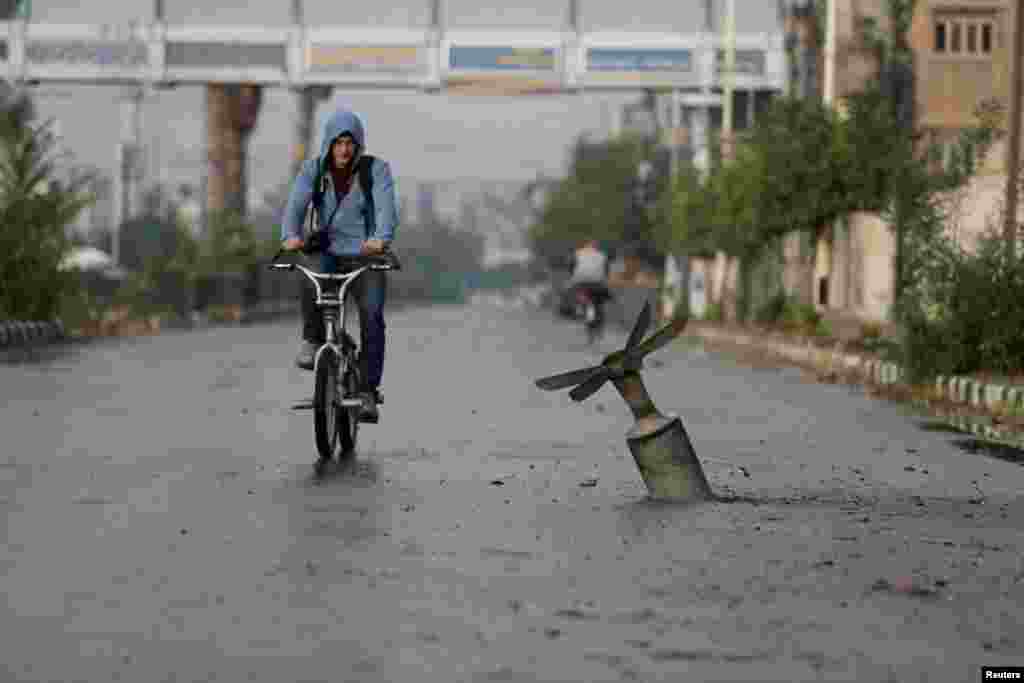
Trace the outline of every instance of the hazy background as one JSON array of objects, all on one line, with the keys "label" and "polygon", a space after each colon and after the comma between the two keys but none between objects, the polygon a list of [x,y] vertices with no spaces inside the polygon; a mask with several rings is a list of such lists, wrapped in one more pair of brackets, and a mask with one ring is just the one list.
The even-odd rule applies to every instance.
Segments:
[{"label": "hazy background", "polygon": [[[320,106],[321,119],[334,105],[344,104],[363,115],[368,131],[368,151],[392,162],[402,194],[411,197],[418,182],[462,179],[514,181],[562,174],[569,144],[584,130],[602,135],[610,129],[610,111],[637,97],[638,93],[485,97],[393,91],[336,89],[333,98]],[[203,157],[204,93],[202,87],[184,87],[171,91],[154,92],[142,108],[143,143],[148,146],[148,182],[199,183]],[[34,90],[40,115],[57,119],[63,140],[77,162],[92,165],[113,174],[121,119],[117,101],[124,91],[114,86],[44,86]],[[258,204],[264,193],[286,180],[296,121],[295,96],[282,88],[266,88],[261,118],[250,145],[250,204]],[[584,30],[636,30],[694,32],[702,28],[704,0],[580,0]],[[444,12],[448,28],[480,26],[558,28],[565,22],[568,2],[530,0],[510,6],[496,0],[446,0]],[[291,0],[165,0],[165,17],[170,24],[256,24],[280,26],[290,24]],[[306,23],[325,25],[426,25],[429,17],[428,1],[377,0],[357,3],[332,0],[305,0]],[[32,0],[33,21],[65,23],[125,23],[153,19],[153,0],[107,0],[85,3],[74,0]],[[737,27],[740,32],[772,26],[777,0],[737,0]]]}]

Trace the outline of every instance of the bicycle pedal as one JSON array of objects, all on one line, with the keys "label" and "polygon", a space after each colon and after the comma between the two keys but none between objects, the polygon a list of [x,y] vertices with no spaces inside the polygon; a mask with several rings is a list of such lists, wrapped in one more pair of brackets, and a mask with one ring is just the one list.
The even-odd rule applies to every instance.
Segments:
[{"label": "bicycle pedal", "polygon": [[306,401],[298,402],[292,406],[292,410],[311,410],[313,407],[313,400],[308,400]]},{"label": "bicycle pedal", "polygon": [[340,402],[342,407],[347,408],[361,408],[363,405],[363,400],[356,398],[358,399],[344,399]]}]

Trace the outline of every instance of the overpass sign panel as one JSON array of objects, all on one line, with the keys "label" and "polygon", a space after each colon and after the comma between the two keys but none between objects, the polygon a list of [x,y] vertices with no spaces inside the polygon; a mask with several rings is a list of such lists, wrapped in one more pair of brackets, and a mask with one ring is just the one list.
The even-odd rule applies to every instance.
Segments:
[{"label": "overpass sign panel", "polygon": [[692,54],[689,49],[639,49],[617,48],[589,48],[587,52],[586,69],[590,71],[625,73],[640,72],[659,72],[688,73],[693,71]]},{"label": "overpass sign panel", "polygon": [[137,41],[96,41],[71,39],[73,40],[34,40],[27,43],[26,50],[26,59],[30,65],[59,66],[73,68],[85,67],[144,68],[149,64],[148,48],[144,43]]},{"label": "overpass sign panel", "polygon": [[168,68],[235,69],[256,67],[274,69],[282,71],[286,70],[286,47],[282,44],[235,44],[212,42],[173,41],[167,43],[165,61]]},{"label": "overpass sign panel", "polygon": [[593,46],[586,49],[583,80],[585,86],[618,86],[623,87],[655,84],[662,85],[687,86],[696,84],[698,77],[693,51],[687,48],[661,47],[627,47]]},{"label": "overpass sign panel", "polygon": [[446,90],[458,94],[504,95],[551,94],[561,91],[561,77],[557,69],[557,49],[545,46],[510,46],[452,45],[449,50],[448,68],[449,72],[446,78]]},{"label": "overpass sign panel", "polygon": [[496,71],[500,72],[517,71],[554,71],[556,62],[555,49],[549,47],[463,46],[453,45],[450,50],[449,68],[453,70]]},{"label": "overpass sign panel", "polygon": [[311,73],[322,74],[382,74],[411,75],[421,72],[423,63],[420,46],[343,45],[315,44],[310,46],[307,58],[308,68]]}]

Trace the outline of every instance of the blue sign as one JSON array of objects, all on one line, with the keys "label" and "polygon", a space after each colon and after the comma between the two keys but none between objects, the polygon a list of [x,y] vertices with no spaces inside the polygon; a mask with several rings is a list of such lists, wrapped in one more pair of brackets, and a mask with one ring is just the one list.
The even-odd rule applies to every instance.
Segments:
[{"label": "blue sign", "polygon": [[587,52],[587,71],[635,72],[689,72],[693,70],[691,50],[686,49],[645,49],[623,48],[590,48]]},{"label": "blue sign", "polygon": [[553,71],[555,67],[555,52],[554,48],[534,47],[507,47],[451,46],[449,60],[451,69],[457,69],[499,71]]}]

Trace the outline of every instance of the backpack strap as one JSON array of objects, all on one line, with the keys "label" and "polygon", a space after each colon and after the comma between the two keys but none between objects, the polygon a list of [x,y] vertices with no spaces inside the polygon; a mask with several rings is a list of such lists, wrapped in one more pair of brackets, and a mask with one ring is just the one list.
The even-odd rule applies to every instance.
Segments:
[{"label": "backpack strap", "polygon": [[359,159],[357,163],[356,173],[365,198],[366,205],[364,217],[365,232],[369,239],[371,222],[375,216],[375,206],[372,192],[373,188],[373,181],[372,168],[375,157],[368,155],[362,155]]},{"label": "backpack strap", "polygon": [[309,214],[309,231],[311,233],[319,228],[316,218],[319,214],[322,206],[323,198],[326,188],[326,180],[324,170],[324,165],[322,160],[318,159],[317,172],[315,176],[313,187],[313,193],[311,201],[312,210]]}]

